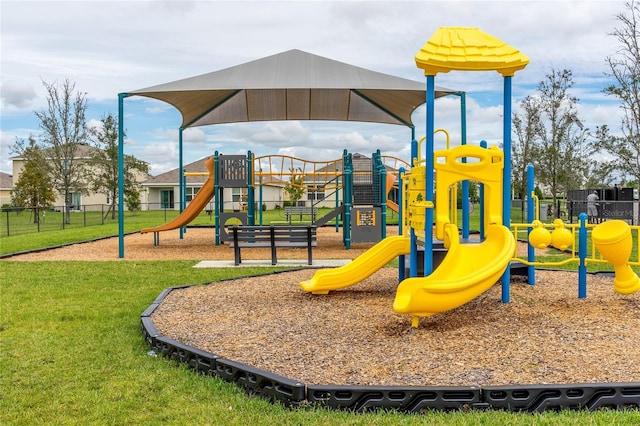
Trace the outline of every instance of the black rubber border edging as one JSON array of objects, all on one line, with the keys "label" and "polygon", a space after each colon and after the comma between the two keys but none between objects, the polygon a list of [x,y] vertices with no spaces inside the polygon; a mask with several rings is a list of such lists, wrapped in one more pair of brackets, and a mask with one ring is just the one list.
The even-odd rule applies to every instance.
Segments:
[{"label": "black rubber border edging", "polygon": [[[200,373],[218,377],[226,381],[234,383],[251,395],[256,395],[291,408],[308,404],[339,410],[362,412],[381,409],[412,413],[419,413],[429,410],[448,411],[474,409],[484,410],[491,409],[518,412],[540,413],[548,410],[557,411],[565,409],[575,410],[626,409],[640,408],[640,382],[618,383],[555,384],[538,384],[482,387],[388,386],[309,385],[195,348],[161,335],[154,325],[150,316],[171,291],[191,287],[191,285],[166,288],[141,315],[141,325],[143,336],[153,350],[175,361],[187,364],[190,368]],[[279,273],[290,271],[275,271]]]}]

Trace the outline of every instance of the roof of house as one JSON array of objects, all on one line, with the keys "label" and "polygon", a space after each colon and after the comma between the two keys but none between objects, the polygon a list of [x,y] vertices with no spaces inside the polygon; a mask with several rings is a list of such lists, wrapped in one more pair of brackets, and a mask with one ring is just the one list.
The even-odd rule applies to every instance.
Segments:
[{"label": "roof of house", "polygon": [[13,187],[13,176],[9,174],[2,172],[0,172],[0,189],[6,190],[8,189],[12,189]]},{"label": "roof of house", "polygon": [[[90,154],[93,147],[89,145],[83,144],[77,144],[76,149],[75,158],[86,158],[90,157]],[[46,157],[48,158],[47,153],[52,151],[52,148],[44,148],[43,151]],[[23,157],[20,155],[18,155],[10,158],[13,160],[23,160]]]},{"label": "roof of house", "polygon": [[[197,173],[207,173],[207,175],[197,176],[187,176],[186,181],[188,185],[204,184],[208,178],[208,171],[205,162],[208,157],[205,157],[194,162],[184,165],[183,167],[186,172]],[[174,185],[178,185],[179,181],[179,167],[158,175],[151,177],[142,183],[143,186]]]}]

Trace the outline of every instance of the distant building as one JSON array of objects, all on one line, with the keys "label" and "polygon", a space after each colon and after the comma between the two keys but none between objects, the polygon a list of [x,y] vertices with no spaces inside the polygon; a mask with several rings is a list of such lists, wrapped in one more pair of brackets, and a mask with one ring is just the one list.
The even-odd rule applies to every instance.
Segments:
[{"label": "distant building", "polygon": [[[83,188],[72,188],[71,195],[71,210],[81,210],[83,206],[92,205],[110,205],[112,200],[109,198],[109,194],[90,191],[88,181]],[[25,159],[20,156],[11,157],[13,173],[11,187],[12,189],[19,179],[25,164]],[[78,144],[74,161],[87,161],[90,156],[90,152],[93,148],[87,145]],[[56,206],[65,206],[65,201],[63,196],[56,191],[57,198],[53,204]],[[140,182],[147,178],[147,175],[138,174],[137,179]],[[146,193],[141,193],[141,203],[144,205],[147,201],[145,197]]]},{"label": "distant building", "polygon": [[0,206],[8,205],[11,204],[11,193],[13,186],[13,179],[12,175],[6,173],[0,172]]}]

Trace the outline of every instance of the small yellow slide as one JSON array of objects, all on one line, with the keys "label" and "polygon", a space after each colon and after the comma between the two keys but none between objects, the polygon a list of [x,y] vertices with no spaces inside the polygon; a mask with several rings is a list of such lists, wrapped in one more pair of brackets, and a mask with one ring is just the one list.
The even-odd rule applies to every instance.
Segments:
[{"label": "small yellow slide", "polygon": [[326,294],[330,291],[350,286],[359,283],[387,264],[399,255],[405,255],[410,253],[410,239],[406,236],[390,236],[382,240],[362,254],[346,265],[337,268],[318,270],[311,279],[300,283],[303,290],[316,294]]},{"label": "small yellow slide", "polygon": [[507,227],[494,224],[489,225],[485,240],[480,243],[460,244],[457,225],[447,224],[445,228],[445,243],[449,242],[448,254],[439,266],[430,276],[407,278],[399,284],[393,306],[394,311],[398,313],[406,313],[414,315],[412,325],[416,327],[420,316],[428,316],[456,308],[476,298],[496,283],[509,265],[515,249],[515,238]]}]

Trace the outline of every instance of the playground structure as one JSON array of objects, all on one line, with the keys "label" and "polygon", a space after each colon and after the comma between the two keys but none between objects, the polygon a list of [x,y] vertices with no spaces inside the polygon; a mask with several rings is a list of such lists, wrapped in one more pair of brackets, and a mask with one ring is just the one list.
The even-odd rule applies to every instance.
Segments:
[{"label": "playground structure", "polygon": [[[579,297],[586,297],[586,262],[614,261],[618,274],[616,290],[625,293],[638,291],[637,277],[611,248],[606,257],[596,255],[594,248],[590,259],[586,254],[586,228],[554,221],[552,233],[528,212],[528,224],[511,224],[509,198],[510,188],[510,87],[513,74],[527,65],[528,58],[515,49],[476,29],[451,27],[440,29],[416,57],[416,62],[427,74],[427,134],[420,142],[412,141],[411,167],[398,167],[400,181],[397,204],[388,199],[389,191],[397,178],[387,168],[379,151],[373,154],[367,170],[354,167],[354,157],[345,150],[342,159],[325,162],[313,162],[285,156],[223,155],[217,152],[207,162],[209,177],[202,189],[176,219],[167,224],[140,232],[154,232],[154,244],[158,241],[157,233],[170,229],[183,229],[211,199],[215,198],[216,245],[229,240],[226,223],[250,225],[262,224],[261,206],[263,185],[294,185],[310,191],[333,191],[334,206],[330,213],[316,220],[314,225],[321,226],[336,218],[336,232],[342,219],[343,243],[348,250],[352,242],[378,242],[374,247],[346,266],[333,270],[319,271],[311,280],[301,283],[303,289],[317,295],[358,283],[396,257],[400,258],[399,279],[394,311],[412,315],[412,326],[418,326],[419,318],[455,308],[477,297],[502,277],[502,302],[509,302],[510,266],[514,260],[528,267],[529,283],[534,284],[535,266],[550,266],[554,263],[536,263],[531,250],[526,260],[515,257],[515,242],[526,227],[531,247],[543,248],[551,244],[562,250],[576,246],[575,241],[579,234],[578,254],[563,262],[579,262]],[[492,147],[467,145],[463,137],[460,146],[450,148],[449,133],[443,129],[432,130],[436,73],[453,70],[496,71],[504,77],[504,151]],[[464,202],[462,238],[457,223],[457,184],[462,182],[463,198],[469,180],[481,183],[480,231],[478,240],[470,239],[466,227],[469,212]],[[246,210],[229,212],[224,209],[224,188],[242,188]],[[387,206],[400,214],[399,236],[385,237]],[[439,240],[449,252],[434,272],[433,247]],[[595,232],[593,248],[628,244],[621,239],[610,244],[602,232]],[[440,132],[447,134],[447,149],[434,152],[434,134]],[[465,49],[458,49],[469,41],[475,53],[472,58],[467,57]],[[405,278],[407,254],[409,258],[409,277]],[[421,254],[423,263],[422,272],[417,268]],[[447,44],[456,39],[455,48]],[[625,230],[616,228],[616,233],[623,234]]]},{"label": "playground structure", "polygon": [[[354,159],[354,155],[345,150],[341,159],[315,162],[284,155],[270,155],[255,157],[250,151],[245,155],[222,155],[217,152],[205,162],[208,179],[181,214],[173,220],[157,227],[141,229],[141,233],[154,233],[154,245],[159,244],[159,232],[181,228],[181,232],[213,199],[215,220],[215,245],[231,240],[226,228],[227,224],[253,226],[262,224],[263,186],[268,185],[282,186],[291,185],[307,191],[322,193],[321,201],[332,200],[334,204],[328,213],[314,220],[314,226],[322,226],[335,219],[337,233],[342,218],[343,243],[348,250],[352,242],[376,242],[385,237],[387,207],[397,212],[397,204],[388,200],[388,194],[393,188],[397,176],[386,171],[397,170],[398,165],[407,166],[406,162],[398,158],[381,155],[378,150],[369,158],[359,155]],[[243,193],[240,197],[242,209],[225,210],[225,188],[240,188]],[[186,192],[183,187],[182,194]]]},{"label": "playground structure", "polygon": [[[509,303],[510,263],[516,260],[528,265],[529,283],[533,284],[535,266],[546,265],[534,261],[534,247],[545,248],[551,243],[562,251],[574,245],[576,227],[565,226],[561,220],[551,225],[556,228],[551,234],[539,220],[533,220],[533,203],[529,203],[528,219],[532,223],[511,225],[510,216],[510,155],[511,79],[514,73],[528,65],[528,58],[515,49],[475,28],[444,27],[439,29],[416,56],[416,64],[424,70],[427,77],[427,128],[424,161],[420,157],[421,149],[416,141],[412,142],[412,169],[402,174],[400,214],[400,236],[386,238],[347,265],[331,270],[319,270],[312,279],[300,283],[303,290],[315,294],[323,294],[358,283],[396,257],[400,259],[399,281],[393,306],[394,312],[412,314],[412,327],[418,327],[420,318],[456,308],[480,295],[502,277],[502,302]],[[461,146],[433,152],[434,119],[434,78],[437,73],[453,71],[498,71],[504,78],[504,150],[467,145],[463,139]],[[579,297],[586,297],[586,263],[606,261],[614,265],[616,273],[614,287],[619,293],[629,294],[640,290],[640,277],[633,272],[630,265],[640,265],[639,261],[629,263],[632,247],[632,229],[623,221],[611,221],[593,229],[593,254],[587,261],[586,227],[582,216],[578,259],[574,256],[567,261],[580,261]],[[460,231],[456,223],[456,184],[471,180],[481,183],[481,229],[478,241],[460,238]],[[520,227],[525,227],[529,234],[530,248],[527,260],[516,258],[516,241]],[[432,224],[435,224],[435,236],[449,251],[434,272],[432,253],[434,237]],[[423,247],[424,275],[417,276],[418,242]],[[404,277],[404,255],[410,255],[409,278]],[[533,173],[531,168],[529,194],[533,195]],[[600,259],[595,253],[596,248],[601,254]],[[466,55],[469,50],[475,53],[471,56]]]},{"label": "playground structure", "polygon": [[[414,141],[411,169],[400,173],[398,208],[401,215],[400,235],[383,239],[353,263],[360,262],[360,268],[321,270],[310,280],[320,294],[331,289],[327,284],[342,285],[346,280],[354,284],[364,279],[368,269],[381,267],[396,256],[410,255],[409,279],[404,278],[404,258],[398,276],[405,287],[396,296],[394,307],[408,306],[414,323],[422,316],[431,315],[445,303],[453,305],[471,300],[481,288],[480,284],[492,284],[503,275],[503,301],[508,302],[508,273],[516,238],[523,232],[528,233],[531,248],[552,245],[564,250],[575,247],[575,239],[579,238],[579,252],[586,250],[587,229],[592,228],[592,257],[580,255],[581,268],[585,262],[611,262],[616,270],[615,288],[632,293],[639,279],[628,266],[640,264],[629,260],[634,229],[640,238],[640,231],[618,221],[609,221],[607,227],[595,228],[581,224],[579,228],[559,222],[549,225],[533,219],[533,203],[528,204],[531,213],[526,224],[511,224],[509,214],[509,131],[506,119],[504,153],[494,147],[488,149],[465,145],[464,137],[460,146],[433,153],[433,78],[438,71],[496,69],[505,76],[505,117],[511,116],[506,105],[511,75],[526,65],[526,57],[512,54],[513,50],[474,29],[443,28],[434,35],[435,42],[425,46],[430,58],[415,58],[427,74],[427,117],[426,154],[420,159],[418,143]],[[154,349],[170,358],[183,362],[195,370],[231,381],[250,392],[293,406],[306,403],[363,411],[378,408],[391,408],[418,413],[428,409],[497,409],[538,412],[550,409],[579,408],[591,409],[637,407],[639,391],[637,383],[595,383],[571,385],[540,385],[445,387],[344,386],[307,384],[194,348],[161,335],[154,326],[151,315],[167,293],[166,290],[141,316],[144,336]],[[455,183],[466,180],[482,182],[481,228],[479,240],[471,241],[465,233],[464,203],[462,240],[455,219]],[[432,272],[432,257],[424,255],[424,276],[418,276],[418,246],[427,254],[434,244],[433,234],[450,249],[446,259]],[[484,53],[483,48],[496,50],[497,64],[481,55],[467,58],[467,53]],[[431,308],[427,297],[441,297],[440,303]],[[472,272],[465,261],[480,268]],[[452,277],[469,285],[464,289]],[[530,272],[538,265],[530,262]],[[447,284],[439,288],[440,278]],[[442,273],[438,281],[432,277]],[[433,169],[437,175],[433,182]],[[483,276],[477,279],[471,274]]]}]

